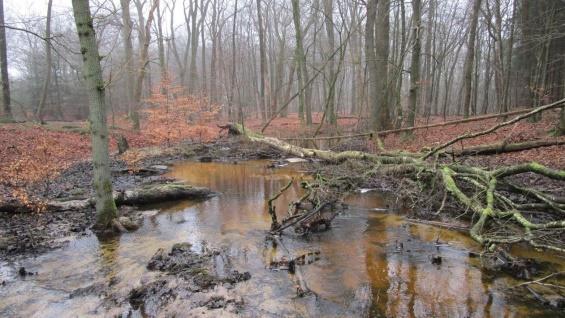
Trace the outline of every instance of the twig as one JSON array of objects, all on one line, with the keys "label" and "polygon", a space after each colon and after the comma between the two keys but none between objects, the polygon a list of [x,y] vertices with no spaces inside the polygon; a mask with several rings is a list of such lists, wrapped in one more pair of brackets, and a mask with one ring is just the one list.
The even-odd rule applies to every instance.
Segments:
[{"label": "twig", "polygon": [[273,231],[271,231],[271,234],[275,234],[280,233],[284,230],[308,218],[314,214],[318,212],[324,207],[330,203],[326,202],[325,203],[318,205],[316,208],[309,212],[298,218],[294,221],[283,226]]},{"label": "twig", "polygon": [[271,227],[272,231],[280,227],[280,225],[277,220],[276,212],[275,208],[272,203],[282,195],[284,191],[286,191],[292,184],[295,178],[291,178],[287,185],[280,189],[278,193],[270,198],[268,201],[268,205],[269,213],[271,216],[272,222]]},{"label": "twig", "polygon": [[544,281],[553,277],[565,274],[565,271],[562,271],[554,273],[551,274],[536,280],[526,282],[510,287],[513,288],[519,287],[531,284],[535,284],[540,283]]}]

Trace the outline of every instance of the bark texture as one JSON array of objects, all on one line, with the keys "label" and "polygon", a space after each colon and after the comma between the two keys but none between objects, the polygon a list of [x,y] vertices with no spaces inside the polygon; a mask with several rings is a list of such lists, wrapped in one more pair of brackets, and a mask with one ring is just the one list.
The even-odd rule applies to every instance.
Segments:
[{"label": "bark texture", "polygon": [[12,121],[13,117],[11,109],[10,89],[8,73],[7,48],[6,37],[4,23],[5,25],[4,16],[4,9],[3,0],[0,0],[0,74],[1,86],[2,102],[3,120],[8,121]]},{"label": "bark texture", "polygon": [[107,114],[105,100],[105,84],[102,77],[102,72],[96,38],[88,0],[73,0],[72,4],[80,45],[80,49],[83,59],[83,69],[82,73],[89,96],[89,121],[92,145],[93,167],[93,184],[95,192],[97,219],[96,223],[98,228],[108,228],[111,224],[113,219],[117,218],[117,211],[112,192],[111,172],[109,162],[109,154],[108,143],[109,135],[106,120]]}]

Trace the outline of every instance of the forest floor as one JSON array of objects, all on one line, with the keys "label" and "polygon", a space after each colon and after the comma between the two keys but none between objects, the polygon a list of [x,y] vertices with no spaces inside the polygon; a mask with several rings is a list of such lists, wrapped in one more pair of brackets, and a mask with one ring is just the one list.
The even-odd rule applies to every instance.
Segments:
[{"label": "forest floor", "polygon": [[[0,196],[4,202],[13,200],[28,201],[31,207],[40,200],[74,200],[92,197],[91,180],[90,139],[84,122],[53,122],[42,126],[31,124],[8,124],[0,126],[0,163]],[[236,138],[227,138],[227,131],[218,128],[225,120],[192,126],[188,129],[176,129],[173,134],[169,127],[158,126],[146,127],[140,132],[117,128],[111,129],[111,142],[113,181],[115,191],[122,191],[151,182],[168,182],[167,178],[162,175],[164,171],[146,174],[143,170],[157,166],[170,165],[181,160],[234,162],[253,159],[279,159],[285,157],[281,152],[267,146],[249,143]],[[0,213],[0,257],[32,255],[63,246],[74,236],[87,235],[94,218],[93,207],[82,211],[64,211],[57,213]],[[484,130],[497,123],[495,119],[456,125],[418,130],[412,136],[390,135],[382,139],[387,150],[419,151],[425,147],[431,148],[462,134]],[[489,167],[535,161],[551,167],[561,169],[565,168],[565,146],[561,145],[503,154],[464,157],[461,161],[471,164]],[[457,146],[464,147],[501,142],[516,142],[557,139],[549,134],[558,116],[557,112],[545,114],[541,121],[534,124],[523,121],[492,134],[468,141]],[[396,192],[398,201],[411,211],[408,216],[422,219],[444,221],[449,220],[449,213],[443,213],[439,218],[424,207],[410,209],[410,195],[419,194],[413,189],[409,189],[393,178],[386,179],[374,176],[356,184],[356,186]],[[303,129],[295,113],[288,117],[274,120],[265,132],[266,135],[282,138],[311,136],[320,122],[320,114],[315,114],[313,128]],[[346,162],[339,165],[329,165],[322,163],[309,163],[304,168],[332,177],[343,175],[362,175],[369,167],[362,163]],[[343,140],[321,146],[335,150],[359,150],[378,153],[377,148],[369,138],[343,139]],[[363,121],[356,118],[341,118],[339,122],[339,131],[326,127],[321,128],[321,135],[345,135],[365,130]],[[553,193],[563,193],[562,185],[541,180],[529,180],[527,175],[521,180],[522,184],[545,182],[541,185]],[[131,148],[123,155],[117,155],[116,137],[125,136]],[[260,131],[262,125],[259,119],[249,119],[245,126],[255,131]],[[134,215],[139,212],[135,208],[120,207],[120,215]],[[420,120],[419,125],[440,121],[440,117],[428,121]]]},{"label": "forest floor", "polygon": [[[3,201],[14,199],[28,199],[28,196],[44,196],[36,191],[39,183],[44,187],[72,165],[90,159],[90,139],[85,122],[51,122],[43,126],[30,123],[8,124],[0,125],[0,143],[2,147],[0,154],[0,196]],[[148,121],[139,132],[118,127],[127,127],[125,120],[120,120],[111,131],[110,148],[112,153],[117,154],[116,137],[125,136],[130,147],[136,149],[151,147],[169,147],[180,144],[199,144],[212,142],[221,138],[223,134],[218,126],[226,120],[197,124],[183,123],[183,127],[170,128],[167,123]],[[382,139],[386,151],[404,150],[413,152],[432,147],[465,133],[481,131],[497,123],[501,119],[488,119],[468,123],[418,130],[408,137],[398,134],[391,134]],[[558,112],[547,112],[540,122],[532,123],[524,120],[493,133],[456,144],[454,148],[460,149],[472,146],[504,142],[510,143],[539,140],[565,140],[565,136],[561,137],[552,137],[550,133],[557,121]],[[463,162],[483,166],[499,166],[534,161],[553,168],[561,169],[565,168],[565,146],[559,145],[508,153],[479,156],[470,156],[463,158]],[[304,129],[296,113],[287,117],[274,119],[265,131],[266,135],[282,138],[307,137],[312,136],[320,122],[321,114],[315,113],[312,127]],[[320,131],[320,136],[335,135],[344,135],[367,130],[362,128],[367,126],[366,120],[353,117],[339,118],[338,129],[324,125]],[[368,137],[338,140],[321,146],[335,150],[361,150],[371,152],[378,152],[377,148]],[[138,152],[130,151],[120,158],[126,164],[134,164],[139,158]],[[247,119],[246,126],[255,131],[260,131],[262,126],[261,119]],[[444,121],[439,117],[432,117],[428,119],[419,118],[418,125],[424,125]],[[461,117],[449,117],[449,121],[459,119]]]}]

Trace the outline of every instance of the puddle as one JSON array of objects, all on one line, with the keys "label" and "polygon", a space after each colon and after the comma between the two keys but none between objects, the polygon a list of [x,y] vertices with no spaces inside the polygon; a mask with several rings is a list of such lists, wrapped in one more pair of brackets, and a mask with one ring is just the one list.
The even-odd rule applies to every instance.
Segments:
[{"label": "puddle", "polygon": [[[111,305],[100,296],[86,292],[69,297],[76,289],[94,286],[111,286],[108,291],[115,298],[125,297],[130,290],[155,275],[144,267],[158,248],[170,249],[176,242],[191,242],[194,250],[201,250],[208,245],[225,249],[233,268],[253,274],[251,280],[238,284],[236,288],[246,303],[242,316],[348,316],[348,307],[357,288],[369,284],[372,288],[371,317],[494,317],[555,316],[555,312],[513,298],[508,294],[507,286],[517,284],[512,279],[503,277],[494,279],[480,271],[480,259],[469,257],[469,252],[480,248],[466,236],[460,233],[424,225],[407,224],[401,216],[385,214],[372,210],[386,207],[384,198],[374,192],[353,195],[346,199],[351,207],[335,219],[330,231],[314,234],[305,239],[286,236],[282,240],[286,248],[296,253],[320,250],[320,260],[300,268],[309,286],[319,297],[295,298],[295,285],[286,271],[272,271],[267,268],[269,263],[282,255],[281,248],[265,241],[265,234],[270,225],[270,218],[267,212],[267,199],[291,178],[300,179],[308,176],[290,167],[268,170],[266,161],[252,161],[236,164],[214,163],[187,163],[177,165],[169,174],[197,186],[206,186],[223,194],[204,202],[182,201],[153,206],[158,212],[148,211],[143,225],[137,232],[123,235],[118,239],[101,242],[92,235],[72,241],[68,247],[17,263],[0,263],[0,281],[7,281],[0,289],[0,316],[46,317],[107,316],[127,314],[130,309],[127,305]],[[277,210],[281,218],[286,212],[288,203],[300,195],[301,190],[296,182],[277,202]],[[20,266],[39,275],[17,278],[17,271]],[[545,258],[560,269],[564,270],[563,259]],[[432,258],[441,257],[441,264],[432,264]]]}]

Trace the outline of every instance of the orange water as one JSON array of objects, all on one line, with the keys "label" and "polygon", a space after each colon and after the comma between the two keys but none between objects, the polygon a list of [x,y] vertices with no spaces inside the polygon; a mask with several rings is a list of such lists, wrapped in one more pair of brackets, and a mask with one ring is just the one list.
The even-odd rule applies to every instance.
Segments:
[{"label": "orange water", "polygon": [[[150,206],[142,229],[102,243],[94,235],[73,240],[68,247],[14,263],[0,263],[0,279],[9,282],[0,289],[0,316],[44,317],[109,316],[129,312],[128,304],[114,305],[93,294],[69,299],[69,294],[75,289],[92,285],[113,283],[109,291],[115,298],[125,298],[130,289],[152,278],[155,274],[146,270],[144,265],[158,248],[168,249],[176,242],[191,242],[197,251],[206,245],[225,249],[234,268],[252,273],[252,279],[237,285],[236,290],[242,294],[246,305],[241,316],[323,316],[350,317],[348,309],[356,289],[368,284],[372,291],[371,317],[501,317],[554,316],[560,314],[511,295],[506,287],[518,283],[507,277],[491,278],[480,270],[480,258],[469,258],[469,251],[479,252],[479,247],[464,234],[430,226],[409,224],[400,216],[371,210],[386,207],[385,197],[375,193],[349,195],[346,202],[351,206],[334,220],[331,230],[302,238],[291,235],[283,236],[284,249],[264,239],[271,220],[267,212],[267,199],[292,178],[298,181],[308,176],[294,168],[268,169],[266,161],[253,161],[236,164],[224,163],[185,163],[175,166],[170,175],[197,186],[205,186],[220,192],[219,196],[203,202],[181,201]],[[309,251],[320,250],[320,261],[301,267],[305,281],[316,296],[295,297],[294,277],[283,271],[272,271],[267,268],[270,261],[279,259],[286,254],[285,249],[294,255]],[[276,203],[279,216],[284,217],[289,202],[302,194],[297,181]],[[19,265],[40,274],[20,280],[15,273]],[[557,269],[563,270],[563,260],[556,257],[545,257]],[[442,265],[432,265],[431,256],[442,256]]]}]

